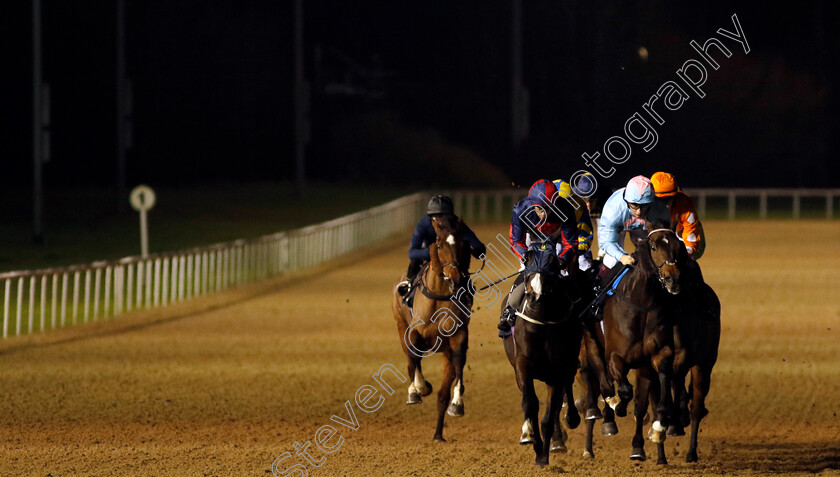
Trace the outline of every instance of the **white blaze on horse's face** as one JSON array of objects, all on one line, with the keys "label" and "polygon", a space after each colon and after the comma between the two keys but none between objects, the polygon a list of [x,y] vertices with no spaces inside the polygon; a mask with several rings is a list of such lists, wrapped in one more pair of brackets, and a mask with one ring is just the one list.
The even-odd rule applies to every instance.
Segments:
[{"label": "white blaze on horse's face", "polygon": [[542,292],[542,279],[540,273],[536,273],[530,282],[535,301],[539,298]]},{"label": "white blaze on horse's face", "polygon": [[456,242],[454,236],[450,234],[445,241],[449,244],[453,246],[457,243]]}]

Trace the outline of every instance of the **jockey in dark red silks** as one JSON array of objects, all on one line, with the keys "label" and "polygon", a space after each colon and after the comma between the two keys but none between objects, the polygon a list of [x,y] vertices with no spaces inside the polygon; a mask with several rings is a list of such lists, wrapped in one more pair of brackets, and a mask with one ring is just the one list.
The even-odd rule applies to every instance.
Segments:
[{"label": "jockey in dark red silks", "polygon": [[[549,240],[556,244],[556,251],[559,261],[561,273],[567,273],[570,266],[576,266],[577,230],[575,211],[569,203],[558,195],[556,186],[550,180],[540,179],[531,186],[528,196],[523,198],[515,204],[512,212],[510,228],[510,243],[513,251],[524,265],[525,256],[529,243]],[[503,311],[499,325],[500,337],[510,335],[510,327],[514,318],[515,309],[520,305],[524,291],[524,278],[521,274],[514,283],[508,298],[508,307]]]}]

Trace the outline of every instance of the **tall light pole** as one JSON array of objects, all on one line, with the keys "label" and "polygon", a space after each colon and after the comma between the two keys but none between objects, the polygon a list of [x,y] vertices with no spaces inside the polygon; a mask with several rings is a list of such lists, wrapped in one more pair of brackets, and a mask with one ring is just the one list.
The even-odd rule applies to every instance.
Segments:
[{"label": "tall light pole", "polygon": [[43,243],[43,190],[42,171],[44,144],[42,132],[44,127],[42,112],[43,102],[42,65],[41,0],[32,0],[32,47],[33,51],[32,82],[32,136],[33,170],[33,241],[37,244]]},{"label": "tall light pole", "polygon": [[294,124],[296,179],[297,194],[302,197],[305,192],[305,147],[309,140],[310,131],[309,104],[309,89],[304,77],[304,67],[303,63],[304,55],[303,24],[303,0],[295,0],[294,7],[294,90]]},{"label": "tall light pole", "polygon": [[129,95],[126,78],[125,41],[125,0],[116,0],[116,125],[117,187],[117,197],[118,209],[122,212],[125,208],[126,182],[126,151],[128,146],[129,128],[127,116],[130,114],[128,101]]}]

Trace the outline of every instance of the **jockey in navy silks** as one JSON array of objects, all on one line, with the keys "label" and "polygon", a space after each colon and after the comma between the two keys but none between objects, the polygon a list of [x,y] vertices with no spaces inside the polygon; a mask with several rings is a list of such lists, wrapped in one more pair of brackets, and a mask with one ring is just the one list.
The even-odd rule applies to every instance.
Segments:
[{"label": "jockey in navy silks", "polygon": [[[561,274],[567,274],[571,263],[576,267],[577,229],[575,212],[571,205],[558,195],[556,187],[552,181],[545,179],[540,179],[531,186],[528,195],[515,204],[512,212],[510,228],[510,242],[512,250],[524,265],[525,255],[530,243],[550,241],[555,243]],[[515,281],[509,294],[507,307],[503,312],[498,327],[500,331],[499,336],[503,337],[509,335],[516,308],[520,306],[524,291],[524,278],[521,273]]]},{"label": "jockey in navy silks", "polygon": [[[443,195],[436,195],[429,200],[427,207],[427,214],[420,219],[411,238],[409,254],[410,261],[406,275],[406,280],[398,284],[398,292],[405,298],[410,292],[414,281],[424,264],[430,260],[429,245],[436,241],[436,234],[431,221],[434,216],[450,215],[454,217],[454,206],[451,198]],[[477,259],[486,252],[486,247],[463,221],[458,233],[462,240],[470,246],[470,254]],[[469,255],[465,263],[460,264],[464,276],[468,276],[469,264]]]}]

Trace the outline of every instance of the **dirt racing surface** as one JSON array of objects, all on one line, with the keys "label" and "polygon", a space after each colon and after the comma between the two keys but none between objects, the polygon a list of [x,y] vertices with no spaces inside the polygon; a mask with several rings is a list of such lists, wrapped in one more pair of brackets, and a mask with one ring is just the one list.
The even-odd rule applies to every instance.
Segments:
[{"label": "dirt racing surface", "polygon": [[[701,263],[705,277],[722,301],[722,333],[720,351],[707,404],[710,413],[701,426],[698,464],[685,464],[688,436],[667,438],[668,466],[656,466],[654,444],[646,443],[648,462],[630,461],[633,415],[618,419],[620,434],[609,438],[596,433],[595,460],[582,459],[583,427],[570,431],[568,454],[553,454],[546,469],[535,468],[532,447],[517,445],[522,423],[521,399],[496,330],[499,308],[477,300],[471,322],[464,397],[466,416],[446,419],[445,444],[433,443],[435,399],[430,395],[422,405],[405,406],[407,386],[386,365],[407,373],[390,307],[391,288],[407,265],[407,237],[318,270],[144,314],[0,343],[0,476],[205,476],[312,475],[597,475],[840,475],[840,234],[838,221],[707,222],[708,246]],[[436,355],[423,361],[425,374],[437,392],[443,359]],[[506,226],[475,227],[479,237],[488,242]]]}]

